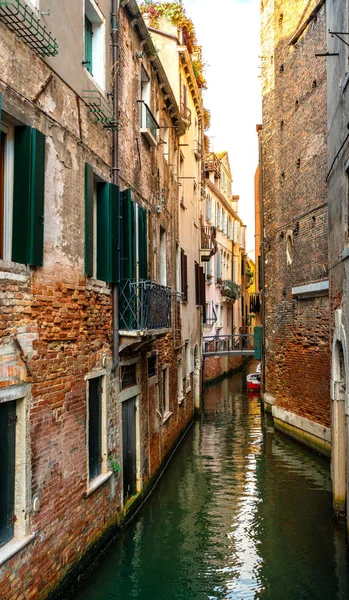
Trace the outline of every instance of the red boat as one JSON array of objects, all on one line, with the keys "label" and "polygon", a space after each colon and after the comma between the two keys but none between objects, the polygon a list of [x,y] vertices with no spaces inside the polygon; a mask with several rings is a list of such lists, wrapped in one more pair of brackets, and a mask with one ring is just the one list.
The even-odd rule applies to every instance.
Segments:
[{"label": "red boat", "polygon": [[259,391],[260,389],[260,373],[255,372],[247,376],[247,386],[248,390],[255,391]]},{"label": "red boat", "polygon": [[248,390],[255,391],[259,391],[260,389],[260,378],[261,364],[259,363],[257,367],[256,372],[251,374],[247,375],[247,386]]}]

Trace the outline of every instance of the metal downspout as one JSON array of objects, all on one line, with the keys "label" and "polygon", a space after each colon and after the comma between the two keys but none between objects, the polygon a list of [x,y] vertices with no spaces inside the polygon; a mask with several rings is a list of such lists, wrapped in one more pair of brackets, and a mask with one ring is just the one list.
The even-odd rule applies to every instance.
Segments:
[{"label": "metal downspout", "polygon": [[[112,29],[111,33],[112,41],[112,74],[113,106],[114,120],[118,121],[118,28],[119,6],[119,0],[112,0]],[[119,364],[119,285],[113,282],[112,289],[112,308],[113,330],[113,361],[112,372],[115,371]],[[118,133],[118,128],[116,125],[113,130],[113,154],[112,158],[113,176],[113,183],[118,186],[119,180],[118,155],[118,144],[119,140]]]}]

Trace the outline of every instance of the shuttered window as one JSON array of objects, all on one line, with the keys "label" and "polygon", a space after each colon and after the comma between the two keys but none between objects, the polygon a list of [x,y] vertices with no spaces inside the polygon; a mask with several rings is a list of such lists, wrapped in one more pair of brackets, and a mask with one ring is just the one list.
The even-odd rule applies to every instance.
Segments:
[{"label": "shuttered window", "polygon": [[188,300],[188,278],[187,259],[187,255],[183,252],[185,251],[181,249],[181,290],[183,299],[186,303]]},{"label": "shuttered window", "polygon": [[148,245],[147,222],[147,211],[138,205],[138,251],[139,279],[148,279]]},{"label": "shuttered window", "polygon": [[93,27],[91,22],[85,14],[85,57],[84,61],[86,69],[92,74],[92,59],[93,37]]},{"label": "shuttered window", "polygon": [[96,377],[88,381],[89,390],[88,393],[88,453],[89,475],[89,481],[101,474],[102,468],[102,377]]},{"label": "shuttered window", "polygon": [[205,307],[205,276],[203,267],[202,267],[195,262],[195,281],[196,301],[196,305]]},{"label": "shuttered window", "polygon": [[120,206],[120,196],[118,186],[107,182],[96,182],[92,167],[86,163],[85,168],[85,274],[90,277],[94,276],[104,281],[116,283],[120,282],[120,240],[121,236],[120,227],[121,223]]},{"label": "shuttered window", "polygon": [[14,534],[14,518],[15,486],[15,454],[16,432],[16,401],[0,403],[0,491],[0,547],[13,538]]},{"label": "shuttered window", "polygon": [[131,190],[128,189],[121,192],[121,210],[122,226],[121,249],[121,280],[130,279],[136,279],[136,256],[135,223],[135,206],[131,199]]},{"label": "shuttered window", "polygon": [[0,235],[0,257],[15,262],[37,266],[43,265],[44,219],[44,189],[45,167],[45,136],[33,127],[23,126],[12,127],[4,122],[1,110],[2,106],[2,95],[0,94]]}]

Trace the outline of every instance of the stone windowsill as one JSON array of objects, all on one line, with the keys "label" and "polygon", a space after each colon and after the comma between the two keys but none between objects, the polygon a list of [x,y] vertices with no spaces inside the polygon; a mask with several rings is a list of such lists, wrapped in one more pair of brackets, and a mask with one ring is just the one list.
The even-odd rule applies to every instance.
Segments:
[{"label": "stone windowsill", "polygon": [[30,543],[36,536],[36,534],[31,534],[21,538],[14,538],[11,540],[4,546],[0,550],[0,566],[17,553]]},{"label": "stone windowsill", "polygon": [[0,259],[0,282],[26,283],[29,279],[30,275],[30,268],[25,265],[18,263]]},{"label": "stone windowsill", "polygon": [[113,473],[112,471],[107,471],[109,472],[100,475],[95,478],[89,482],[87,491],[85,494],[85,498],[89,497],[92,494],[101,486],[108,480],[109,480]]},{"label": "stone windowsill", "polygon": [[91,277],[87,277],[89,278],[86,278],[86,289],[97,292],[97,293],[109,295],[111,294],[111,290],[107,283],[103,281]]},{"label": "stone windowsill", "polygon": [[163,415],[162,422],[162,424],[165,424],[169,419],[172,415],[172,412],[169,411],[167,412]]},{"label": "stone windowsill", "polygon": [[184,398],[183,394],[179,397],[178,398],[178,405],[181,405],[183,402]]}]

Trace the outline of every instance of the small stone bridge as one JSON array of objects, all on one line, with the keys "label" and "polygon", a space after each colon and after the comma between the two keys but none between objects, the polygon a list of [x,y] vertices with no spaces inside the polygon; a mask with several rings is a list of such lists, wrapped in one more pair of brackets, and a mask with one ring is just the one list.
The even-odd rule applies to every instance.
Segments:
[{"label": "small stone bridge", "polygon": [[252,334],[233,334],[231,335],[220,335],[204,337],[203,340],[203,357],[216,356],[239,356],[255,356],[255,336]]}]

